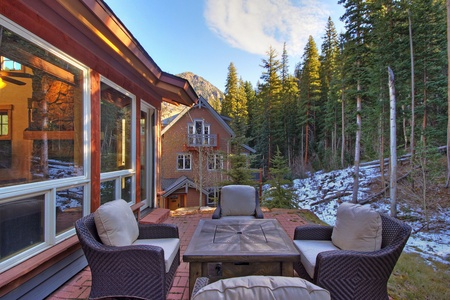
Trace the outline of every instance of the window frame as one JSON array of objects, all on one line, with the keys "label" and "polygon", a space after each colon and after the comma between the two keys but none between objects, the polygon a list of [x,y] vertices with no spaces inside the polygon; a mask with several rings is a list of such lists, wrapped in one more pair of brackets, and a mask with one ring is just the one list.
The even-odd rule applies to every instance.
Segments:
[{"label": "window frame", "polygon": [[[208,155],[208,160],[207,165],[208,171],[219,171],[224,169],[224,158],[223,154],[219,153],[212,153]],[[213,168],[210,168],[211,164],[210,165],[211,161],[213,165]]]},{"label": "window frame", "polygon": [[[192,165],[193,163],[192,158],[192,154],[190,153],[177,153],[176,162],[176,167],[178,171],[191,171],[192,169]],[[180,157],[181,155],[183,158],[183,168],[179,168],[179,164],[178,164]],[[187,159],[186,158],[188,157],[190,162],[189,167],[190,168],[186,168],[186,163]]]},{"label": "window frame", "polygon": [[82,134],[83,159],[83,173],[73,177],[26,183],[2,187],[0,187],[0,203],[4,203],[34,196],[44,195],[45,199],[44,210],[44,241],[10,257],[0,262],[0,273],[1,273],[30,258],[54,246],[70,237],[75,235],[75,228],[73,227],[59,234],[56,233],[56,195],[57,191],[68,189],[75,187],[83,187],[84,191],[82,203],[82,215],[87,215],[90,211],[90,193],[91,181],[90,177],[91,163],[90,155],[91,149],[91,131],[90,114],[91,110],[90,103],[91,98],[90,93],[91,82],[90,77],[90,69],[85,65],[49,43],[20,26],[0,14],[0,25],[9,30],[38,47],[39,47],[79,69],[82,74],[81,85],[83,117]]},{"label": "window frame", "polygon": [[[0,113],[5,111],[8,117],[8,134],[4,135],[1,135],[1,130],[0,133],[0,140],[11,140],[12,138],[12,115],[13,105],[0,105]],[[0,122],[0,126],[2,125]]]},{"label": "window frame", "polygon": [[[117,170],[105,172],[100,173],[100,182],[111,181],[115,181],[114,195],[115,199],[122,199],[122,195],[121,182],[127,178],[127,177],[131,177],[131,199],[130,204],[136,204],[136,143],[137,139],[136,134],[136,117],[137,119],[136,110],[136,96],[128,91],[107,78],[103,76],[100,76],[101,82],[106,84],[120,92],[125,95],[131,98],[131,144],[130,142],[131,150],[131,164],[130,168],[121,170]],[[100,119],[101,117],[101,110],[100,112]]]}]

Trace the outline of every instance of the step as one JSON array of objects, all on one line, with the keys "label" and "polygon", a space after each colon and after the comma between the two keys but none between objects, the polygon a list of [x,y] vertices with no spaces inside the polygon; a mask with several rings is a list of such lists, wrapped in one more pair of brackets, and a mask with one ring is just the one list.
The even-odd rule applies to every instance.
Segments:
[{"label": "step", "polygon": [[168,209],[161,208],[157,208],[152,211],[146,216],[139,220],[140,223],[145,224],[156,224],[163,223],[170,215],[170,210]]}]

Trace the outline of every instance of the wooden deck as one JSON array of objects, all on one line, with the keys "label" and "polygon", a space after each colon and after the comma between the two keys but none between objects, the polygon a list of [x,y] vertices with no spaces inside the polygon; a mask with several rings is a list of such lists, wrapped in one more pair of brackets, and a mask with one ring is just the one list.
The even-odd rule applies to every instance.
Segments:
[{"label": "wooden deck", "polygon": [[[212,215],[212,210],[208,210],[200,212],[197,210],[188,210],[181,212],[173,213],[165,219],[158,216],[158,219],[164,223],[177,224],[179,231],[181,246],[181,257],[182,257],[197,226],[200,219],[211,219]],[[90,291],[91,281],[91,276],[89,266],[75,276],[59,289],[47,298],[51,300],[72,299],[88,299]],[[178,269],[174,279],[173,285],[167,297],[167,300],[185,300],[189,299],[189,267],[188,263],[182,261]],[[265,218],[272,218],[277,219],[290,238],[292,239],[295,227],[306,224],[306,221],[301,218],[294,210],[287,210],[275,209],[271,211],[264,211]]]}]

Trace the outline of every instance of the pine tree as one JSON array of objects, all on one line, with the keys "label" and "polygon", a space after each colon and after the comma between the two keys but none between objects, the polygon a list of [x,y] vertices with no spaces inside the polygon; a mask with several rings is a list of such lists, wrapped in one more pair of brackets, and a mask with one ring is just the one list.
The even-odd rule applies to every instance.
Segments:
[{"label": "pine tree", "polygon": [[354,174],[353,195],[352,201],[356,204],[359,186],[359,168],[361,152],[362,118],[362,100],[364,96],[364,92],[363,88],[367,80],[366,63],[370,52],[365,41],[366,36],[369,29],[367,2],[362,0],[339,0],[338,4],[343,4],[346,10],[342,19],[344,21],[347,30],[345,34],[346,41],[344,50],[346,54],[346,67],[347,78],[352,81],[349,90],[349,96],[354,96],[356,101],[356,135],[355,139]]},{"label": "pine tree", "polygon": [[279,74],[281,67],[280,61],[278,60],[276,51],[271,46],[267,52],[268,58],[262,60],[262,66],[264,69],[261,79],[263,80],[259,87],[257,111],[256,110],[257,119],[256,138],[257,142],[256,146],[262,156],[262,167],[270,172],[270,157],[272,156],[273,148],[275,144],[276,134],[280,129],[280,123],[281,125],[280,116],[281,115],[280,104],[281,81]]},{"label": "pine tree", "polygon": [[282,117],[283,122],[282,127],[283,130],[280,134],[280,142],[278,146],[283,149],[282,154],[287,158],[288,164],[291,167],[294,163],[295,151],[297,132],[296,128],[297,110],[297,101],[299,96],[298,81],[293,75],[289,74],[289,63],[286,45],[284,45],[281,63],[281,74],[282,88],[280,98]]},{"label": "pine tree", "polygon": [[[336,88],[340,80],[338,71],[337,60],[339,53],[339,44],[338,35],[336,31],[335,26],[331,18],[329,18],[326,26],[321,49],[322,54],[320,58],[321,100],[323,115],[322,130],[320,139],[323,140],[325,161],[326,161],[332,166],[333,162],[337,162],[338,123],[340,120],[340,97],[339,88]],[[331,157],[327,156],[327,152],[329,152],[329,148],[331,148]]]},{"label": "pine tree", "polygon": [[268,181],[269,186],[270,184],[270,189],[264,193],[263,201],[263,205],[269,208],[289,208],[287,209],[297,208],[297,196],[293,188],[293,182],[290,176],[290,172],[289,168],[285,159],[282,155],[278,147],[274,156],[271,160],[272,162],[271,177]]},{"label": "pine tree", "polygon": [[299,127],[305,129],[301,132],[304,132],[304,164],[308,166],[310,153],[309,150],[312,149],[317,140],[318,132],[316,118],[320,111],[320,89],[321,85],[319,71],[320,67],[319,54],[314,39],[310,36],[303,55],[299,78],[300,85],[299,116]]},{"label": "pine tree", "polygon": [[225,98],[223,99],[222,106],[221,114],[225,116],[232,117],[233,113],[236,109],[236,104],[238,100],[238,78],[237,71],[233,63],[230,64],[228,68],[228,73],[225,88]]}]

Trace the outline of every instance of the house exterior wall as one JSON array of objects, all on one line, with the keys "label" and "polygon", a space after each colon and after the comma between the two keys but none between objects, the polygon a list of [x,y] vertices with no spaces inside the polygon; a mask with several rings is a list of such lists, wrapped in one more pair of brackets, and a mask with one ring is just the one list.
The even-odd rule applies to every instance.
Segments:
[{"label": "house exterior wall", "polygon": [[[228,157],[230,153],[231,143],[234,134],[228,124],[222,120],[220,116],[214,110],[203,98],[200,98],[198,105],[191,107],[188,111],[184,111],[162,130],[162,141],[161,145],[162,149],[161,160],[161,178],[166,179],[166,183],[176,179],[182,180],[185,175],[191,182],[191,186],[187,190],[185,206],[215,206],[219,191],[224,181],[229,180],[228,176],[224,173],[231,168]],[[201,139],[197,140],[191,136],[189,139],[189,124],[193,124],[197,120],[201,120],[210,127],[208,134],[217,136],[217,146],[198,147],[206,141]],[[177,166],[177,159],[179,154],[191,156],[191,168],[188,170],[179,170]],[[217,169],[210,169],[208,166],[208,156],[212,154],[217,154],[222,156],[223,160],[222,166]],[[240,154],[250,154],[250,150],[246,147],[242,147]],[[159,201],[159,204],[167,206],[167,201]],[[162,187],[166,189],[166,197],[171,197],[167,193],[167,187]],[[189,142],[197,145],[189,147]],[[214,143],[205,142],[209,145],[214,145]],[[173,181],[177,184],[181,183],[178,181]],[[198,192],[203,189],[203,193]],[[196,185],[195,189],[192,184]]]},{"label": "house exterior wall", "polygon": [[[162,159],[161,170],[162,178],[177,178],[181,176],[185,176],[197,183],[200,181],[200,167],[203,172],[204,186],[215,186],[219,182],[223,180],[223,173],[219,170],[208,170],[207,163],[207,157],[208,153],[222,153],[224,156],[224,160],[229,152],[229,148],[231,137],[230,133],[223,127],[211,113],[208,109],[194,107],[167,130],[162,138]],[[201,156],[197,148],[191,148],[187,147],[188,139],[188,124],[196,119],[200,119],[210,125],[210,134],[217,134],[218,138],[218,147],[203,147]],[[191,170],[177,170],[177,155],[180,153],[190,153],[192,156],[192,163]],[[200,165],[200,157],[202,157],[202,168]],[[228,168],[225,161],[224,161],[224,168]]]}]

